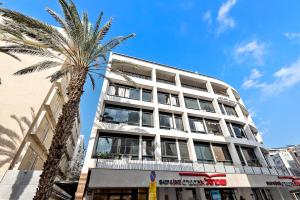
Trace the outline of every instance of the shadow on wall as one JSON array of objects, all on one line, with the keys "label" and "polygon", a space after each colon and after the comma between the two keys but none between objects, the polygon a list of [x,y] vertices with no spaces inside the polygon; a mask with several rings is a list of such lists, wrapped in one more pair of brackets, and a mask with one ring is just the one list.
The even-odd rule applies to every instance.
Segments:
[{"label": "shadow on wall", "polygon": [[[1,156],[0,163],[0,168],[7,164],[11,163],[14,159],[16,154],[20,147],[20,146],[26,135],[27,131],[30,127],[34,118],[35,118],[35,113],[33,108],[31,106],[31,112],[32,120],[30,120],[26,117],[25,116],[21,117],[17,117],[16,115],[11,115],[10,117],[14,120],[15,120],[17,124],[20,129],[20,133],[14,131],[8,128],[7,128],[0,124],[0,158]],[[20,195],[21,195],[31,179],[32,173],[27,174],[26,170],[25,172],[19,171],[14,183],[12,186],[12,190],[9,199],[12,200],[19,199]],[[8,173],[4,176],[12,176],[12,174]],[[26,178],[24,179],[25,174]]]}]

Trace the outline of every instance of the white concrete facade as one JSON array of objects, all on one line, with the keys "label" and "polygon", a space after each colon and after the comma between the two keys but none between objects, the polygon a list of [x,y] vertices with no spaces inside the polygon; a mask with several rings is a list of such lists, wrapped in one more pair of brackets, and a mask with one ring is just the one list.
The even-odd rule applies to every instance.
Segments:
[{"label": "white concrete facade", "polygon": [[[261,137],[244,104],[237,91],[226,83],[214,78],[135,58],[119,54],[113,53],[110,56],[110,62],[103,85],[82,171],[82,175],[86,174],[89,178],[82,192],[84,199],[97,199],[97,191],[101,193],[101,189],[125,187],[121,182],[127,182],[126,176],[131,173],[130,169],[136,172],[127,178],[132,180],[137,188],[147,188],[144,175],[153,170],[157,172],[158,199],[210,199],[214,192],[224,195],[234,195],[236,199],[244,198],[249,199],[267,200],[269,194],[274,199],[291,199],[285,188],[267,185],[266,182],[278,181],[278,176],[285,175],[282,171],[276,169],[267,149],[263,144]],[[178,185],[164,185],[164,180],[176,179],[183,181],[183,177],[177,174],[181,172],[205,173],[208,177],[215,173],[222,174],[226,177],[227,184],[222,186],[216,185],[198,187]],[[134,142],[125,148],[129,148],[130,155],[125,155],[119,152],[123,147],[120,141],[120,148],[117,143],[113,144],[105,141],[112,140],[111,137],[134,138]],[[125,94],[124,85],[133,87],[140,92],[133,97]],[[101,176],[102,181],[96,178],[98,173],[103,173],[111,175],[121,173],[112,179],[115,181],[107,180]],[[146,143],[147,138],[153,142],[153,156],[148,157]],[[151,101],[144,101],[143,91],[151,91]],[[122,121],[126,109],[134,109],[134,113],[128,114],[128,121]],[[161,95],[165,95],[168,100],[166,104],[161,103]],[[120,75],[120,71],[131,79],[133,83]],[[118,149],[118,155],[112,152],[114,148]],[[104,143],[99,142],[101,137],[105,138]],[[118,95],[114,92],[118,86]],[[112,113],[122,113],[116,115],[112,117]],[[117,112],[113,109],[122,109]],[[127,188],[131,186],[129,181]],[[117,68],[119,72],[115,72]]]}]

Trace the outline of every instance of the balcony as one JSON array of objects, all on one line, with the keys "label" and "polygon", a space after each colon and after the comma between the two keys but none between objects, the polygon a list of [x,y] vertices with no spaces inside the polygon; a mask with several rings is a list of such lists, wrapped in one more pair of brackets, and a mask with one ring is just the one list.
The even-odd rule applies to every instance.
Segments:
[{"label": "balcony", "polygon": [[129,159],[124,160],[102,159],[96,159],[96,168],[109,169],[116,169],[139,170],[145,170],[168,171],[190,171],[199,172],[218,173],[241,174],[264,175],[273,175],[277,176],[288,175],[281,170],[277,168],[273,167],[272,168],[268,167],[255,167],[236,165],[229,165],[221,163],[212,164],[206,163],[198,163],[196,162],[192,163],[172,162],[150,161],[142,160],[144,161],[138,160],[127,160]]},{"label": "balcony", "polygon": [[204,81],[199,80],[197,79],[193,79],[193,78],[181,75],[180,74],[180,79],[181,85],[182,87],[187,88],[194,90],[202,91],[207,92],[206,82]]}]

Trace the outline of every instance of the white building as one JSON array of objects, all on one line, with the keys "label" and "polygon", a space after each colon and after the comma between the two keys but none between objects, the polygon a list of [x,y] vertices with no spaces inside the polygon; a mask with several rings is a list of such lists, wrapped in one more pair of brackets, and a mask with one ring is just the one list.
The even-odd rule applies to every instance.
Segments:
[{"label": "white building", "polygon": [[[110,57],[111,64],[106,72],[107,78],[104,82],[97,112],[89,141],[85,160],[75,199],[147,199],[151,171],[156,171],[157,199],[161,200],[186,199],[214,199],[218,200],[233,199],[281,200],[292,199],[286,187],[294,187],[294,181],[285,178],[283,172],[276,169],[254,123],[237,91],[226,83],[214,78],[183,70],[119,54],[113,53]],[[120,73],[126,74],[134,83],[123,78]]]}]

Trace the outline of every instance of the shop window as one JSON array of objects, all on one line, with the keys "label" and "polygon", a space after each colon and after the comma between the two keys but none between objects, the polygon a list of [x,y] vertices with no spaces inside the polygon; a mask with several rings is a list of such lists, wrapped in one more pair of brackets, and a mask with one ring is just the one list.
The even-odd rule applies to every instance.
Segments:
[{"label": "shop window", "polygon": [[161,147],[162,161],[165,162],[177,162],[178,160],[176,144],[176,142],[175,140],[161,139]]},{"label": "shop window", "polygon": [[196,142],[194,143],[197,159],[200,162],[214,162],[214,159],[211,151],[210,144],[206,143],[200,143]]}]

